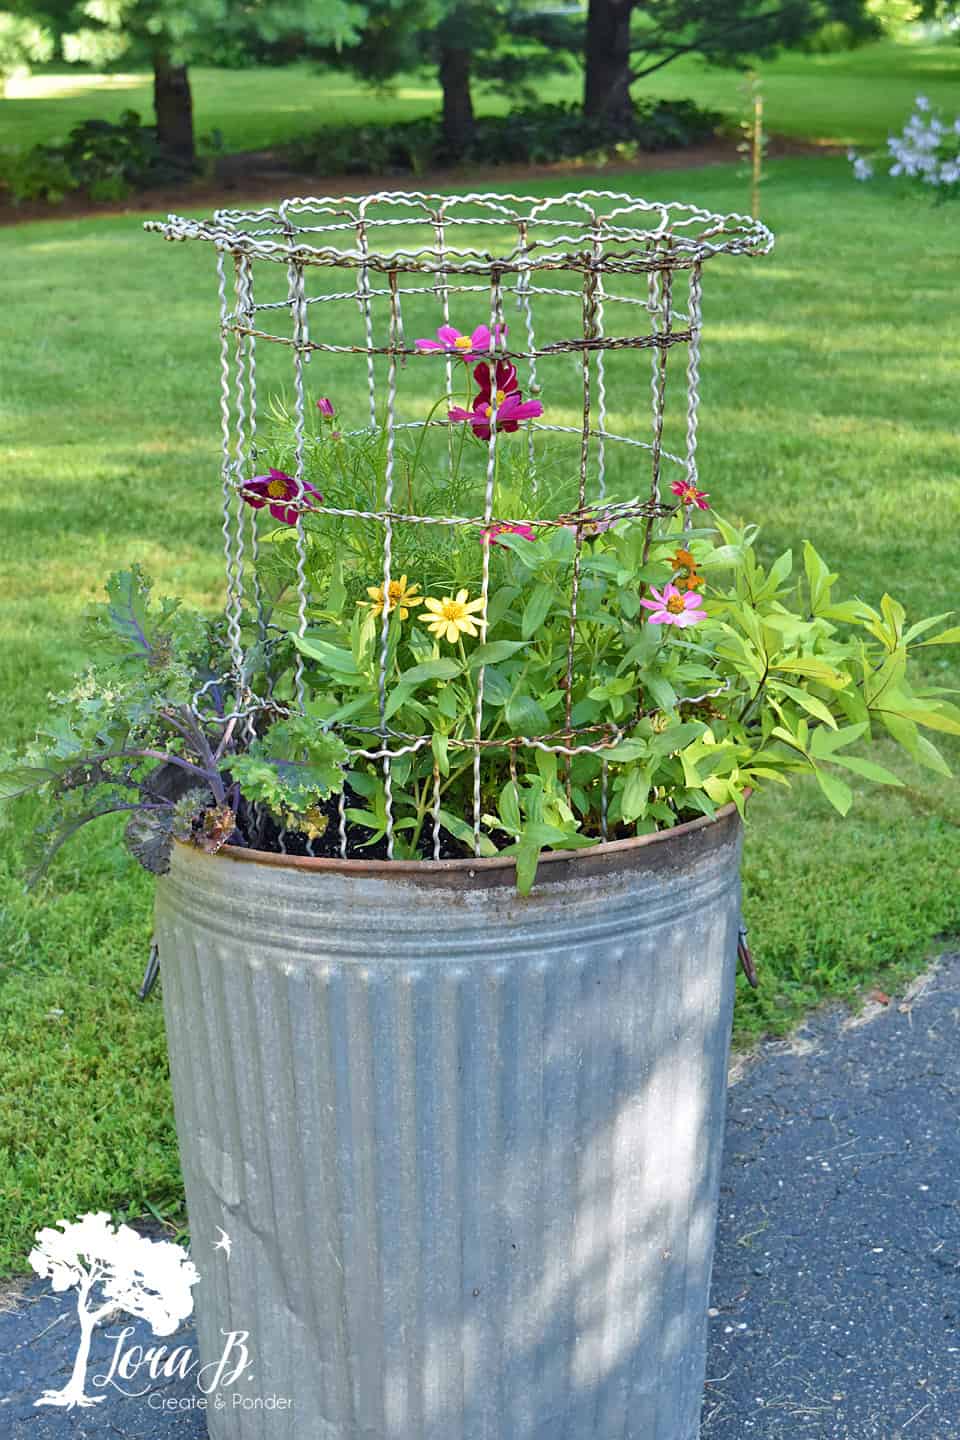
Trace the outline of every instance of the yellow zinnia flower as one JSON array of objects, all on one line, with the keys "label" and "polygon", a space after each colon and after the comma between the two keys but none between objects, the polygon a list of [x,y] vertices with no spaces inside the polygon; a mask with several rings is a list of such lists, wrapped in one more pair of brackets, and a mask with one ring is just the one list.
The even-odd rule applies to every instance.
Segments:
[{"label": "yellow zinnia flower", "polygon": [[483,608],[483,599],[468,601],[468,590],[462,588],[455,597],[439,599],[432,597],[425,598],[423,602],[427,608],[418,618],[427,622],[427,628],[436,638],[444,638],[452,644],[457,642],[462,633],[474,637],[478,636],[477,623],[473,615]]},{"label": "yellow zinnia flower", "polygon": [[[422,603],[423,598],[417,591],[417,583],[408,586],[408,578],[404,573],[399,580],[390,580],[388,611],[399,608],[401,621],[407,619],[411,607]],[[383,586],[371,586],[366,588],[371,601],[362,603],[370,606],[374,615],[380,615],[383,610]]]}]

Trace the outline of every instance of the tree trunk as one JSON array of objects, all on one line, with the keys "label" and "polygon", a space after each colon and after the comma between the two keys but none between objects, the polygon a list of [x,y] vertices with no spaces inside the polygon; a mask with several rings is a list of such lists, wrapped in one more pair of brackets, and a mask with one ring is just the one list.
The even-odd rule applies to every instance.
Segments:
[{"label": "tree trunk", "polygon": [[474,140],[474,115],[470,84],[471,54],[469,50],[451,48],[445,45],[440,48],[438,70],[443,93],[442,125],[445,147],[453,159],[459,158]]},{"label": "tree trunk", "polygon": [[585,52],[584,113],[591,116],[602,117],[628,125],[635,115],[630,92],[631,53],[630,42],[630,23],[634,0],[589,0]]},{"label": "tree trunk", "polygon": [[168,54],[157,50],[154,54],[154,103],[158,140],[172,153],[186,164],[193,166],[195,158],[192,100],[188,71],[186,65],[173,65]]}]

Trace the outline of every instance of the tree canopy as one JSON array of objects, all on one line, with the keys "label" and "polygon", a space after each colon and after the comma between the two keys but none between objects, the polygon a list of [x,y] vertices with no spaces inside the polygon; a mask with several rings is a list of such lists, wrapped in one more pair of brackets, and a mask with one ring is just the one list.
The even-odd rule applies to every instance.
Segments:
[{"label": "tree canopy", "polygon": [[307,0],[247,0],[241,5],[232,0],[12,0],[16,13],[48,28],[59,35],[66,59],[99,63],[126,58],[132,63],[146,63],[152,68],[158,137],[172,152],[191,160],[195,150],[188,68],[191,64],[241,65],[262,45],[291,40],[295,47],[327,45],[335,48],[357,39],[365,8],[351,0],[326,0],[322,6]]}]

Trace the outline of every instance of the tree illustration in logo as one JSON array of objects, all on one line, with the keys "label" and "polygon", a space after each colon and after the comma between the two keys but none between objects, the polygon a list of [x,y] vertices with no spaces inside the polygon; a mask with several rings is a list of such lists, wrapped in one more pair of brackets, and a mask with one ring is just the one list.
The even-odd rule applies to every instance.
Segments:
[{"label": "tree illustration in logo", "polygon": [[29,1263],[39,1276],[50,1279],[53,1290],[60,1293],[78,1286],[77,1304],[81,1335],[71,1377],[63,1390],[46,1390],[34,1405],[52,1405],[69,1408],[97,1404],[106,1397],[85,1395],[85,1382],[92,1334],[98,1322],[119,1311],[147,1320],[155,1336],[171,1335],[193,1310],[192,1288],[201,1277],[182,1247],[170,1241],[151,1241],[126,1225],[114,1226],[108,1213],[88,1213],[73,1222],[58,1220],[58,1228],[47,1227],[36,1232],[37,1246],[30,1252]]}]

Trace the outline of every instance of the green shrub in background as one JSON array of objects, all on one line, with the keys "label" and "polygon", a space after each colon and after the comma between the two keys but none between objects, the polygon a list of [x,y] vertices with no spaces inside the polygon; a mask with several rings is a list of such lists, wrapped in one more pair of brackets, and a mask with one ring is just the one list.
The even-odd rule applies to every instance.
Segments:
[{"label": "green shrub in background", "polygon": [[[477,118],[475,139],[468,149],[453,154],[445,143],[439,114],[400,124],[371,124],[328,127],[291,144],[287,152],[289,166],[301,172],[322,175],[420,174],[426,171],[464,165],[547,164],[567,159],[603,164],[613,159],[632,159],[639,153],[686,147],[711,139],[725,118],[688,100],[651,100],[636,107],[636,116],[627,124],[584,115],[579,107],[568,103],[528,106],[506,115],[488,115]],[[57,205],[71,192],[83,190],[93,201],[121,200],[141,188],[189,181],[200,169],[182,162],[158,141],[154,127],[142,125],[138,112],[126,110],[116,124],[103,120],[86,120],[72,129],[67,140],[0,152],[0,183],[17,203],[40,200]],[[205,140],[209,151],[219,149],[216,135]]]},{"label": "green shrub in background", "polygon": [[547,164],[562,160],[582,160],[600,164],[614,158],[629,159],[639,153],[691,146],[713,138],[724,119],[719,112],[704,109],[688,100],[651,100],[637,104],[635,116],[628,124],[585,115],[578,105],[560,103],[523,107],[508,114],[476,117],[474,142],[468,148],[453,155],[445,144],[439,115],[399,124],[327,127],[290,145],[291,168],[317,174],[421,173],[426,170],[460,165]]},{"label": "green shrub in background", "polygon": [[0,183],[8,189],[16,203],[38,199],[59,204],[69,192],[83,190],[95,201],[123,200],[136,189],[189,180],[194,170],[159,143],[154,127],[142,125],[139,113],[127,109],[116,124],[103,120],[88,120],[74,126],[65,142],[56,141],[19,150],[9,150],[0,155]]}]

